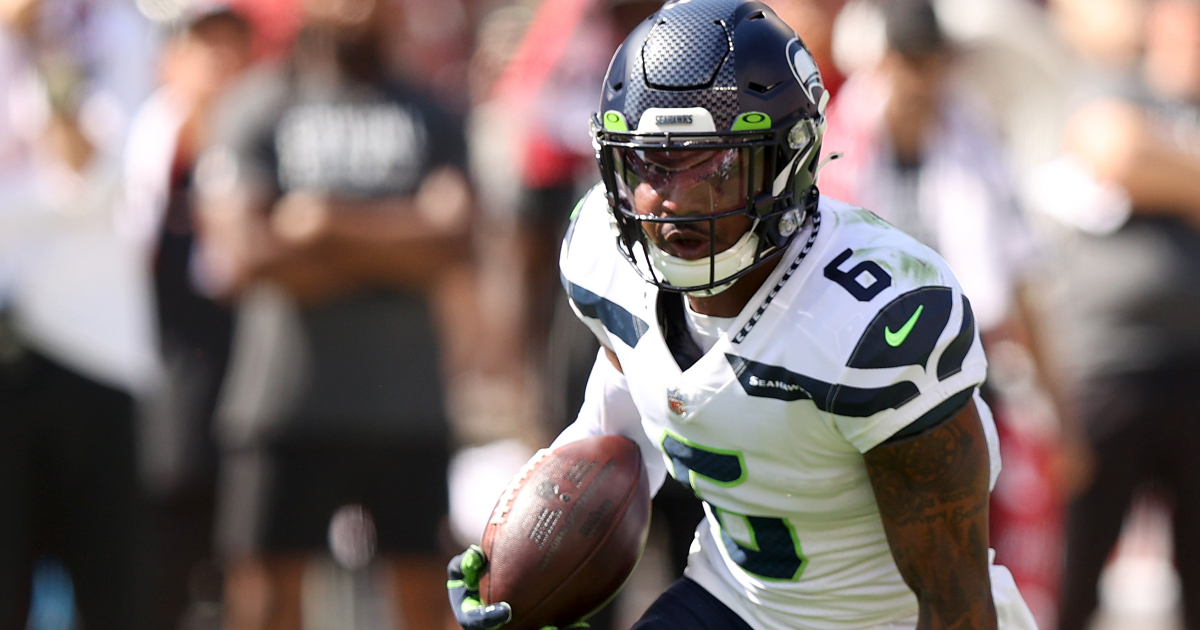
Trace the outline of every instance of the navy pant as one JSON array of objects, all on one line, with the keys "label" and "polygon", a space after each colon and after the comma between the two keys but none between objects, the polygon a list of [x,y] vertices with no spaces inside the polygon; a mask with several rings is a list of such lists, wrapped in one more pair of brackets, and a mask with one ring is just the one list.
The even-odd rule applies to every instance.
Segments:
[{"label": "navy pant", "polygon": [[659,597],[633,627],[632,630],[753,630],[747,623],[697,583],[685,577],[677,581]]}]

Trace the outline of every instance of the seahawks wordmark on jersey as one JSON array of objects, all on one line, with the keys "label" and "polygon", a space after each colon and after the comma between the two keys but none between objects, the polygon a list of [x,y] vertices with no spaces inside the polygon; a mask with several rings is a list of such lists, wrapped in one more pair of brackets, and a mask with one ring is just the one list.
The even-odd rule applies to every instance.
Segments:
[{"label": "seahawks wordmark on jersey", "polygon": [[[700,525],[686,573],[759,630],[912,628],[917,618],[917,599],[904,582],[891,555],[862,454],[913,423],[961,406],[985,378],[986,363],[968,302],[948,268],[936,254],[867,211],[822,198],[816,214],[724,336],[706,353],[681,358],[668,346],[662,325],[679,294],[661,293],[638,276],[616,249],[616,230],[601,190],[593,190],[582,202],[565,241],[560,263],[564,284],[579,315],[620,362],[646,434],[659,449],[672,477],[691,486],[704,501],[707,518]],[[1005,568],[992,567],[993,589],[1002,628],[1029,629],[1036,627]],[[986,406],[975,396],[988,437],[993,483],[1000,467],[995,428]]]}]

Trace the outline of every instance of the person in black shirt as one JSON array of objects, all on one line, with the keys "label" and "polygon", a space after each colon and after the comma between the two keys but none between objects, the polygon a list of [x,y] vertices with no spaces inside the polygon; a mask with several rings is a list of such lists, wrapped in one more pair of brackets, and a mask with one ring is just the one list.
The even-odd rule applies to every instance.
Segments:
[{"label": "person in black shirt", "polygon": [[223,454],[217,539],[227,563],[227,622],[231,628],[300,628],[301,579],[306,561],[328,545],[344,567],[364,566],[376,548],[389,559],[405,628],[436,628],[444,617],[438,532],[446,511],[446,472],[449,431],[443,395],[441,349],[430,298],[446,270],[468,259],[471,200],[464,173],[465,151],[460,124],[442,108],[387,76],[382,54],[389,3],[312,0],[304,4],[308,20],[293,55],[280,67],[253,73],[225,104],[215,146],[202,160],[199,172],[206,245],[214,269],[225,269],[225,291],[238,299],[238,329],[217,423]]},{"label": "person in black shirt", "polygon": [[[152,629],[177,628],[183,615],[203,614],[203,603],[219,599],[219,585],[211,564],[216,474],[216,448],[212,436],[212,418],[229,357],[233,320],[230,307],[206,294],[204,269],[197,258],[194,183],[196,158],[207,142],[210,115],[221,94],[251,64],[252,31],[245,19],[231,8],[217,5],[187,12],[166,44],[161,61],[163,85],[141,106],[133,118],[124,161],[124,205],[118,219],[127,233],[134,234],[151,256],[163,380],[142,413],[139,461],[150,513],[152,570],[149,622]],[[196,600],[189,613],[189,600]]]},{"label": "person in black shirt", "polygon": [[[1185,628],[1200,628],[1200,547],[1193,534],[1200,529],[1200,408],[1194,389],[1200,377],[1200,141],[1200,4],[1187,0],[1155,0],[1145,5],[1144,55],[1140,76],[1120,70],[1107,76],[1097,67],[1088,75],[1087,92],[1066,127],[1066,157],[1048,168],[1043,197],[1054,202],[1043,209],[1079,227],[1063,253],[1061,319],[1065,325],[1060,340],[1075,391],[1080,437],[1092,459],[1080,458],[1074,477],[1083,480],[1069,508],[1059,630],[1083,630],[1098,605],[1097,583],[1117,540],[1133,497],[1148,486],[1168,497],[1173,510],[1175,564],[1180,577]],[[1078,5],[1086,14],[1097,10],[1091,2]]]}]

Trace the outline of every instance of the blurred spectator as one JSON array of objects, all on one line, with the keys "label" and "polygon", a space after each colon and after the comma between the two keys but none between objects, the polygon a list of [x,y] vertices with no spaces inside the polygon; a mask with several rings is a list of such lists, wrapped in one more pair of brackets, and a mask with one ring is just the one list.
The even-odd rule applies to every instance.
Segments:
[{"label": "blurred spectator", "polygon": [[217,537],[226,562],[226,626],[233,629],[302,627],[302,585],[307,562],[328,546],[342,567],[361,568],[377,550],[387,559],[404,628],[439,628],[446,613],[439,534],[446,510],[447,420],[443,397],[441,350],[429,299],[449,269],[468,261],[471,202],[464,174],[465,152],[461,129],[440,107],[385,75],[381,52],[395,3],[384,0],[305,0],[306,22],[293,53],[281,67],[251,72],[222,106],[213,146],[198,166],[202,247],[210,279],[238,301],[237,328],[217,421],[222,453]]},{"label": "blurred spectator", "polygon": [[[877,3],[854,2],[852,11],[876,11],[884,42],[879,60],[852,73],[831,105],[824,149],[845,154],[823,169],[819,182],[822,193],[868,208],[938,252],[949,262],[969,299],[994,372],[982,391],[993,409],[1002,438],[1006,467],[993,496],[991,541],[999,560],[1010,566],[1027,602],[1043,625],[1054,620],[1059,566],[1047,559],[1059,545],[1058,516],[1060,508],[1051,471],[1055,443],[1052,430],[1035,433],[1026,428],[1035,419],[1052,426],[1053,414],[1031,419],[1034,387],[1046,361],[1039,340],[1039,319],[1027,297],[1027,288],[1038,263],[1033,233],[1017,203],[1017,189],[1008,169],[1006,152],[978,95],[958,75],[961,47],[946,32],[931,0],[889,0]],[[1009,495],[1021,505],[1009,508]],[[1030,383],[1018,392],[1012,385]]]},{"label": "blurred spectator", "polygon": [[[152,566],[150,628],[165,630],[177,629],[184,614],[199,615],[206,601],[210,609],[220,602],[219,583],[211,562],[216,475],[216,448],[212,436],[212,421],[219,387],[227,366],[232,332],[232,314],[227,306],[209,299],[202,266],[196,263],[193,175],[197,155],[208,142],[210,117],[217,98],[250,63],[252,38],[249,25],[241,15],[222,5],[208,5],[186,12],[162,54],[163,84],[134,116],[125,153],[125,210],[119,217],[122,230],[142,244],[153,260],[159,339],[164,381],[146,410],[139,457],[150,500]],[[198,600],[189,612],[189,600]]]},{"label": "blurred spectator", "polygon": [[[229,6],[236,10],[250,22],[254,32],[254,57],[260,59],[278,60],[285,56],[293,44],[302,19],[300,6],[301,0],[229,0]],[[203,6],[213,0],[190,0]]]},{"label": "blurred spectator", "polygon": [[[1182,585],[1184,628],[1200,627],[1200,544],[1193,535],[1200,527],[1200,409],[1193,392],[1200,375],[1200,63],[1200,4],[1189,0],[1154,0],[1144,5],[1132,0],[1089,2],[1061,0],[1054,4],[1066,35],[1090,66],[1080,70],[1080,96],[1064,134],[1065,156],[1044,168],[1034,185],[1042,210],[1074,231],[1062,251],[1061,350],[1072,380],[1083,437],[1094,453],[1094,474],[1069,506],[1061,630],[1083,630],[1097,607],[1097,582],[1116,541],[1133,496],[1148,485],[1165,494],[1173,505],[1175,565]],[[1134,67],[1139,45],[1145,48],[1140,69]]]},{"label": "blurred spectator", "polygon": [[1004,150],[980,101],[954,75],[956,55],[952,42],[944,35],[930,0],[897,0],[879,3],[886,27],[886,45],[880,62],[854,73],[830,108],[825,150],[843,153],[842,158],[829,163],[821,175],[822,193],[868,208],[938,252],[950,263],[969,297],[982,332],[995,331],[1016,312],[1017,285],[1032,263],[1033,237],[1016,203],[1015,187],[1006,165]]},{"label": "blurred spectator", "polygon": [[[520,145],[520,193],[517,219],[519,247],[525,255],[523,262],[528,300],[525,340],[542,377],[548,435],[554,435],[569,422],[582,402],[583,389],[596,347],[576,323],[562,292],[557,267],[559,247],[573,207],[585,191],[599,181],[588,126],[599,96],[595,86],[601,83],[614,50],[623,37],[662,5],[660,0],[578,0],[573,11],[567,4],[541,3],[513,59],[493,90],[492,99],[523,113],[526,132]],[[555,326],[566,323],[578,336]]]},{"label": "blurred spectator", "polygon": [[[465,442],[476,443],[518,435],[535,444],[543,444],[561,429],[582,401],[582,387],[594,356],[596,344],[576,322],[562,293],[556,269],[559,245],[575,201],[598,180],[588,127],[599,94],[595,90],[622,35],[661,6],[657,0],[571,0],[559,3],[543,2],[532,8],[517,4],[492,11],[482,24],[471,69],[472,113],[472,171],[481,189],[489,236],[482,255],[490,262],[482,269],[494,349],[489,353],[499,358],[487,362],[492,372],[517,373],[492,378],[511,381],[504,386],[535,402],[529,412],[518,414],[520,422],[496,423],[466,422]],[[513,364],[527,366],[525,371],[510,369]],[[467,416],[495,415],[471,412]]]},{"label": "blurred spectator", "polygon": [[[510,338],[506,367],[510,371],[513,358],[520,356],[532,375],[522,389],[536,401],[537,435],[527,427],[513,427],[515,433],[535,444],[544,444],[576,416],[598,346],[594,336],[581,324],[569,306],[557,270],[559,249],[575,204],[599,179],[588,125],[600,97],[596,86],[601,84],[615,48],[631,30],[661,7],[663,0],[545,0],[531,10],[519,5],[494,11],[481,29],[480,44],[473,61],[472,88],[476,98],[473,145],[475,172],[484,190],[491,221],[501,229],[489,233],[507,234],[506,250],[492,253],[498,262],[490,272],[505,275],[495,280],[509,289],[501,298],[515,301],[508,330],[502,334]],[[670,581],[681,575],[698,521],[704,516],[700,503],[687,487],[665,487],[655,499],[655,521],[664,525],[669,566],[664,577]],[[464,451],[456,457],[456,468],[462,476],[488,474],[513,453],[507,441]],[[623,611],[614,604],[588,620],[596,630],[614,627]],[[464,543],[477,542],[482,530],[482,520],[474,534],[463,534]],[[467,502],[456,498],[454,510],[465,513]],[[493,496],[499,492],[509,475],[500,475]],[[474,438],[495,439],[497,434],[477,432]],[[468,482],[456,480],[456,486],[468,487]]]},{"label": "blurred spectator", "polygon": [[[82,621],[90,629],[138,629],[145,609],[142,544],[143,524],[136,483],[132,395],[146,391],[154,381],[155,366],[148,282],[135,247],[117,236],[113,215],[119,199],[119,161],[115,152],[125,120],[150,80],[142,65],[153,39],[150,24],[124,3],[20,0],[3,3],[0,21],[0,213],[0,629],[25,629],[30,600],[30,575],[40,554],[59,556],[71,576],[58,582],[71,593]],[[70,619],[70,601],[62,600],[60,612]]]},{"label": "blurred spectator", "polygon": [[490,7],[490,3],[484,3],[477,0],[394,0],[401,5],[390,25],[391,33],[384,52],[389,68],[407,82],[425,90],[456,111],[465,111],[469,105],[467,75],[473,44],[473,12]]},{"label": "blurred spectator", "polygon": [[833,56],[833,30],[834,20],[846,3],[846,0],[767,0],[763,3],[771,7],[779,17],[794,30],[810,51],[820,71],[823,83],[832,96],[836,95],[845,79],[839,67],[835,64]]}]

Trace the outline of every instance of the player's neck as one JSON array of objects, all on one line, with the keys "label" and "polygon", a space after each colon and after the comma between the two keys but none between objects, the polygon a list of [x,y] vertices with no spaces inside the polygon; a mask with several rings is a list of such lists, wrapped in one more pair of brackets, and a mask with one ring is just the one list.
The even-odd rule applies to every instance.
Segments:
[{"label": "player's neck", "polygon": [[742,311],[778,264],[779,258],[777,257],[770,262],[740,278],[728,289],[716,295],[707,297],[687,296],[692,311],[700,314],[718,317],[735,317]]}]

